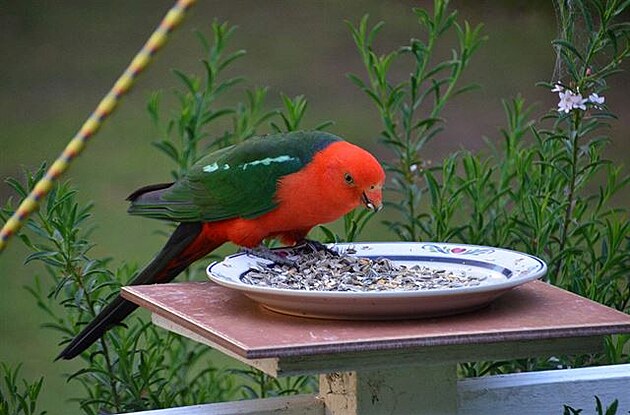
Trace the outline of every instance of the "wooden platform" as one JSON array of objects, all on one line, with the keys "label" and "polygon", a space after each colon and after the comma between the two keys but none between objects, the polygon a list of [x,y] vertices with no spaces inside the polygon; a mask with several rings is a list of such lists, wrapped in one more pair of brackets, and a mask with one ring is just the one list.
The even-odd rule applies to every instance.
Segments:
[{"label": "wooden platform", "polygon": [[[238,292],[207,282],[124,287],[122,296],[153,312],[153,322],[160,326],[206,344],[274,376],[301,374],[320,374],[320,399],[313,401],[318,411],[334,415],[396,413],[450,414],[463,413],[473,404],[489,404],[458,388],[456,363],[481,360],[508,360],[527,357],[565,355],[603,351],[603,336],[611,334],[630,333],[630,316],[542,282],[535,281],[512,290],[482,310],[448,317],[408,320],[380,321],[351,321],[315,319],[289,316],[269,311]],[[291,408],[304,402],[299,400],[287,407],[286,414],[302,413]],[[615,382],[626,382],[627,376],[615,376]],[[520,405],[520,413],[526,414],[527,405]],[[506,399],[515,394],[508,390]],[[254,401],[249,407],[257,408]]]},{"label": "wooden platform", "polygon": [[440,318],[385,321],[355,321],[312,319],[284,315],[269,311],[235,291],[207,282],[123,287],[123,297],[180,326],[244,358],[251,359],[401,349],[431,346],[477,344],[579,337],[630,332],[630,316],[542,282],[536,281],[514,289],[484,309],[475,312]]}]

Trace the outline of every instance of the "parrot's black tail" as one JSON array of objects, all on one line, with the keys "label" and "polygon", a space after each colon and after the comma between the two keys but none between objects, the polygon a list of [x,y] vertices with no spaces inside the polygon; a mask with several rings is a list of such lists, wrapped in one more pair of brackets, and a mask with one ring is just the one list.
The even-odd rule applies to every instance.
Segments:
[{"label": "parrot's black tail", "polygon": [[[192,223],[182,223],[176,229],[160,252],[128,285],[137,285],[169,282],[185,269],[192,263],[218,247],[224,241],[205,241],[202,234],[202,224],[198,222]],[[124,299],[119,295],[98,314],[68,345],[59,355],[56,359],[72,359],[80,354],[101,337],[108,330],[114,326],[118,325],[137,308],[135,304]]]},{"label": "parrot's black tail", "polygon": [[81,353],[100,338],[101,338],[106,331],[123,320],[137,308],[137,305],[124,299],[119,295],[102,310],[97,317],[86,326],[57,357],[56,360],[61,359],[72,359]]}]

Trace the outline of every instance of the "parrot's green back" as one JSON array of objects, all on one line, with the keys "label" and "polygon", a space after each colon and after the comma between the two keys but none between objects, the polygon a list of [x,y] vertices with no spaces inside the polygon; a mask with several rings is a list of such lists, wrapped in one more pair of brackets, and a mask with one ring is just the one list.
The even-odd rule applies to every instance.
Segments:
[{"label": "parrot's green back", "polygon": [[205,221],[210,222],[239,217],[253,218],[273,210],[277,205],[275,198],[278,182],[282,177],[299,171],[308,164],[317,153],[333,143],[342,139],[331,134],[317,131],[313,132],[296,132],[251,138],[240,144],[222,149],[207,155],[198,161],[186,175],[170,186],[147,187],[136,192],[130,197],[132,203],[129,209],[129,213],[142,216],[181,222]]}]

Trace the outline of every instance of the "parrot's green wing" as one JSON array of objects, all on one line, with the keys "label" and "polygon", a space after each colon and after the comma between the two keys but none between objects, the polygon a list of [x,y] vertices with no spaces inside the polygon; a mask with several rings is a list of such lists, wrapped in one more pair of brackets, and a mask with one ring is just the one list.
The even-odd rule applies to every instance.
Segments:
[{"label": "parrot's green wing", "polygon": [[238,145],[228,147],[212,153],[199,160],[186,175],[171,186],[148,187],[149,191],[145,192],[141,190],[130,197],[132,202],[129,212],[138,215],[181,222],[200,221],[215,221],[239,217],[248,218],[257,217],[274,209],[277,205],[275,198],[278,182],[282,177],[299,171],[311,161],[315,154],[341,138],[328,133],[318,132],[295,132],[252,138]]}]

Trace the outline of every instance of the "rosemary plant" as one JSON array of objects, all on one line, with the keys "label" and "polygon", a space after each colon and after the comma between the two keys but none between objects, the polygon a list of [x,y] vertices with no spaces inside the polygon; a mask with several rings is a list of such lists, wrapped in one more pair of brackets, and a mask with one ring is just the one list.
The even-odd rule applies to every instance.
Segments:
[{"label": "rosemary plant", "polygon": [[43,384],[43,378],[31,383],[20,376],[20,365],[13,368],[3,363],[0,366],[0,415],[43,415],[47,412],[37,410],[37,400]]},{"label": "rosemary plant", "polygon": [[[615,400],[609,405],[605,407],[604,406],[599,397],[596,396],[595,399],[596,402],[595,409],[597,415],[615,415],[618,410],[619,401]],[[568,405],[564,405],[564,410],[563,415],[578,415],[583,413],[583,409],[576,409]]]},{"label": "rosemary plant", "polygon": [[[614,205],[615,196],[628,186],[629,177],[602,155],[609,140],[602,132],[614,116],[606,106],[604,96],[608,78],[618,72],[623,61],[628,57],[630,25],[619,18],[629,4],[621,1],[559,2],[560,37],[551,43],[558,53],[558,80],[541,84],[559,95],[559,105],[537,120],[531,118],[532,111],[521,96],[504,103],[508,126],[501,130],[502,140],[489,144],[489,149],[476,154],[465,150],[452,154],[436,166],[428,166],[422,160],[422,149],[446,126],[439,117],[448,100],[473,86],[458,87],[458,82],[472,54],[482,41],[480,29],[458,24],[455,13],[447,11],[448,1],[435,0],[433,14],[415,9],[419,23],[427,31],[426,41],[412,40],[409,45],[379,57],[373,50],[373,43],[382,26],[381,22],[369,30],[366,17],[355,27],[351,27],[353,37],[366,69],[367,80],[351,74],[350,79],[372,100],[381,118],[383,143],[394,156],[389,163],[389,207],[398,214],[386,223],[399,239],[445,241],[508,247],[541,256],[549,265],[548,281],[622,311],[629,311],[630,295],[627,272],[630,267],[630,227],[627,210]],[[468,376],[569,365],[627,362],[629,336],[616,336],[607,340],[607,352],[601,356],[583,356],[568,360],[528,360],[462,365],[462,372]],[[452,27],[457,34],[459,48],[453,51],[451,60],[431,64],[436,43]],[[400,55],[411,54],[414,64],[409,79],[398,84],[389,80]]]},{"label": "rosemary plant", "polygon": [[[481,26],[471,27],[466,21],[462,26],[456,21],[457,13],[448,10],[448,1],[436,0],[432,15],[423,9],[417,8],[413,10],[421,29],[426,31],[426,39],[411,39],[409,44],[379,56],[374,51],[373,44],[383,25],[382,21],[369,29],[367,16],[363,17],[357,26],[349,25],[355,43],[366,70],[367,80],[350,73],[349,78],[368,96],[376,107],[383,125],[382,140],[395,156],[394,160],[385,164],[389,176],[390,192],[385,205],[401,214],[399,219],[390,221],[386,224],[400,240],[415,241],[428,234],[439,239],[447,239],[443,222],[448,220],[451,213],[438,206],[441,200],[440,190],[426,168],[421,152],[426,144],[440,133],[444,127],[444,120],[440,118],[442,111],[450,100],[460,94],[473,89],[475,85],[460,86],[461,75],[469,63],[472,55],[482,42]],[[458,45],[452,50],[450,58],[439,62],[432,62],[439,42],[451,31],[456,33]],[[402,63],[402,57],[411,56],[412,65],[408,79],[397,83],[391,80],[390,72],[393,65]],[[421,199],[428,189],[419,182],[421,177],[427,177],[434,203],[432,207],[439,210],[429,217],[421,212]],[[422,219],[433,218],[434,222]]]}]

